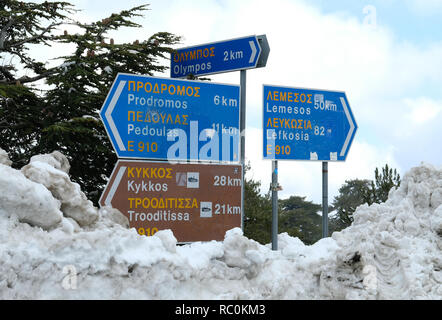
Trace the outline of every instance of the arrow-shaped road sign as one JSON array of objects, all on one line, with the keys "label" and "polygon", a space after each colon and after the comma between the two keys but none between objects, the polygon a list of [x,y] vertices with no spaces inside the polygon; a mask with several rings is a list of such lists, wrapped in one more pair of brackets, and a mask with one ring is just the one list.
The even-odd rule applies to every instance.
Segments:
[{"label": "arrow-shaped road sign", "polygon": [[236,85],[228,85],[197,81],[193,81],[124,74],[119,73],[116,78],[100,112],[101,117],[113,146],[119,158],[155,159],[162,160],[201,160],[239,162],[239,145],[240,139],[239,124],[240,88]]},{"label": "arrow-shaped road sign", "polygon": [[138,233],[149,236],[160,230],[171,229],[179,242],[223,240],[226,231],[236,227],[241,227],[242,205],[241,191],[242,187],[242,166],[237,164],[217,164],[175,163],[132,160],[120,160],[117,163],[99,202],[101,206],[111,206],[118,209],[128,218],[130,227],[136,228]]},{"label": "arrow-shaped road sign", "polygon": [[[260,41],[266,41],[266,37],[250,36],[246,37],[210,43],[189,47],[177,49],[171,56],[171,78],[181,78],[189,75],[198,76],[232,71],[248,69],[257,67],[258,61],[262,52]],[[264,60],[260,66],[266,65]],[[267,43],[265,48],[268,48]]]},{"label": "arrow-shaped road sign", "polygon": [[357,125],[346,96],[344,92],[264,85],[263,90],[263,154],[265,159],[286,160],[345,161],[357,129]]}]

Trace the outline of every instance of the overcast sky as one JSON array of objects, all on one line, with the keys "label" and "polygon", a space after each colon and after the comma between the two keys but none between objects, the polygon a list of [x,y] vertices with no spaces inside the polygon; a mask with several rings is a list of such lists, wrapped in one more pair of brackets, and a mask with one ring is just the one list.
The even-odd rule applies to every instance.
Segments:
[{"label": "overcast sky", "polygon": [[[374,1],[344,0],[339,1],[321,0],[177,0],[173,1],[163,0],[144,1],[140,0],[73,0],[68,2],[83,10],[76,17],[85,22],[104,18],[113,13],[149,2],[151,11],[145,12],[145,17],[135,19],[144,27],[139,29],[123,29],[110,35],[117,42],[144,40],[157,31],[167,31],[183,37],[183,42],[176,48],[252,35],[266,34],[271,50],[266,67],[247,71],[247,111],[246,158],[252,165],[251,176],[262,181],[262,191],[267,192],[271,178],[271,162],[262,160],[262,84],[345,91],[359,128],[345,162],[329,162],[329,195],[330,203],[345,179],[360,178],[374,179],[374,169],[388,163],[402,174],[423,161],[439,166],[442,161],[442,0],[378,0]],[[285,198],[291,195],[305,196],[317,203],[321,203],[321,162],[279,161],[279,179],[283,189],[279,197]],[[209,76],[213,82],[239,84],[239,72]],[[158,76],[168,77],[167,73]]]}]

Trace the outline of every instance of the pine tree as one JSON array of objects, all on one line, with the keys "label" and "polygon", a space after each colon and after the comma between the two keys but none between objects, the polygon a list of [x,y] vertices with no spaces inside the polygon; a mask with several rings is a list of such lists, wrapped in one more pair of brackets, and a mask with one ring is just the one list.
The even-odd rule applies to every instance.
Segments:
[{"label": "pine tree", "polygon": [[[8,137],[0,140],[0,146],[10,154],[15,166],[20,167],[31,155],[59,150],[67,156],[71,163],[70,175],[74,181],[79,183],[89,198],[97,204],[100,195],[117,159],[98,114],[115,77],[119,72],[150,75],[156,72],[163,72],[168,68],[160,64],[160,59],[167,59],[167,55],[174,50],[170,46],[179,42],[180,38],[167,32],[158,32],[144,40],[139,40],[129,43],[118,43],[108,36],[109,31],[117,30],[123,27],[142,27],[131,20],[149,9],[147,5],[138,6],[92,23],[73,22],[61,13],[72,13],[75,9],[68,3],[63,2],[38,4],[9,0],[0,6],[0,15],[5,23],[1,33],[6,35],[2,46],[7,49],[6,54],[17,54],[28,69],[36,74],[31,77],[18,77],[13,74],[14,66],[6,66],[1,69],[0,92],[3,98],[0,114],[0,128],[2,137]],[[22,43],[49,44],[56,42],[74,45],[73,53],[58,58],[63,62],[58,67],[46,68],[44,63],[34,61],[28,54],[25,46],[18,46]],[[28,84],[44,78],[51,88],[48,92],[37,94],[36,90],[30,86],[10,89],[18,82]],[[25,15],[30,24],[34,23],[34,30],[27,36],[19,31],[21,25],[16,22],[21,14]],[[75,24],[82,31],[72,35],[66,31],[55,36],[55,28],[63,23]],[[24,91],[28,96],[26,101],[22,99]],[[10,126],[11,121],[19,122],[14,127]],[[18,136],[14,141],[9,140],[14,135]],[[7,91],[1,84],[7,85]],[[21,103],[17,104],[18,96]]]},{"label": "pine tree", "polygon": [[369,205],[376,203],[381,203],[387,201],[389,192],[393,187],[397,189],[400,185],[400,175],[398,174],[396,169],[389,168],[387,163],[382,169],[382,173],[380,173],[378,168],[375,169],[375,180],[362,180],[356,179],[346,181],[344,185],[340,187],[338,196],[336,196],[332,204],[337,211],[337,215],[331,222],[331,231],[339,231],[351,225],[353,221],[353,214],[357,207],[365,203]]},{"label": "pine tree", "polygon": [[[245,179],[244,184],[244,210],[245,214],[244,221],[244,233],[248,238],[253,239],[263,244],[267,244],[271,242],[272,220],[272,204],[270,191],[263,195],[261,193],[261,182],[251,179]],[[304,201],[305,198],[299,197],[290,197],[289,199],[283,200],[279,200],[278,209],[278,233],[282,233],[287,232],[290,236],[297,237],[304,241],[309,239],[303,236],[308,234],[308,228],[305,228],[306,232],[302,232],[298,225],[294,224],[294,215],[301,212],[294,207],[295,202],[301,206],[301,210],[307,209],[309,215],[312,211],[308,209],[314,208],[315,213],[317,210],[317,205]],[[250,169],[250,164],[244,167],[246,172]],[[297,202],[298,198],[302,201]]]},{"label": "pine tree", "polygon": [[63,148],[63,152],[72,160],[71,173],[76,181],[80,183],[90,198],[97,201],[102,189],[115,164],[117,158],[111,146],[101,121],[99,120],[98,113],[118,72],[152,75],[156,72],[164,72],[167,68],[158,63],[158,58],[166,58],[166,54],[172,51],[169,46],[178,42],[179,38],[171,34],[163,32],[157,33],[142,41],[137,40],[131,43],[118,43],[106,36],[109,31],[118,29],[122,27],[141,27],[130,20],[136,16],[140,16],[140,12],[147,10],[147,6],[143,5],[127,10],[90,24],[77,24],[85,31],[81,34],[70,35],[66,33],[59,39],[63,42],[75,44],[74,54],[64,57],[63,72],[48,77],[48,83],[56,85],[47,95],[47,110],[51,115],[51,120],[43,131],[40,143],[41,152]]},{"label": "pine tree", "polygon": [[45,2],[41,4],[11,0],[1,0],[0,5],[0,132],[0,147],[8,152],[14,167],[22,167],[34,153],[33,149],[38,142],[42,127],[41,122],[44,99],[33,84],[37,81],[46,78],[50,75],[58,72],[58,68],[47,68],[45,62],[35,60],[30,53],[35,46],[48,45],[57,40],[54,31],[63,23],[69,21],[67,15],[75,11],[70,4],[63,2]]},{"label": "pine tree", "polygon": [[334,199],[332,205],[338,213],[331,221],[330,226],[330,230],[336,231],[341,230],[349,226],[353,221],[353,214],[357,207],[363,204],[369,202],[370,184],[371,186],[372,181],[366,179],[362,180],[358,179],[354,179],[350,180],[346,180],[344,184],[339,189],[339,194]]},{"label": "pine tree", "polygon": [[322,234],[322,218],[318,215],[318,211],[322,210],[322,206],[314,203],[310,201],[306,201],[306,197],[296,196],[290,196],[288,199],[280,200],[281,210],[280,218],[282,226],[281,227],[281,232],[287,232],[289,235],[300,238],[305,244],[313,244],[321,238]]},{"label": "pine tree", "polygon": [[[0,84],[19,84],[31,83],[57,72],[57,68],[53,68],[47,69],[44,62],[38,61],[31,57],[29,53],[30,49],[29,45],[50,45],[57,37],[54,33],[57,27],[69,20],[67,16],[75,11],[70,3],[64,2],[45,2],[41,4],[11,0],[3,0],[0,4],[0,50],[1,56],[5,64],[0,66]],[[18,77],[18,68],[11,62],[18,58],[20,67],[32,72],[32,76],[24,75]]]},{"label": "pine tree", "polygon": [[378,168],[375,169],[375,182],[371,184],[371,193],[372,197],[371,199],[372,203],[376,202],[377,203],[385,202],[388,198],[388,194],[393,187],[397,189],[400,185],[400,175],[398,174],[396,169],[389,168],[387,163],[382,169],[382,173],[380,173]]},{"label": "pine tree", "polygon": [[[272,223],[271,218],[272,206],[269,194],[261,195],[260,189],[262,184],[256,180],[244,178],[244,235],[251,239],[253,239],[263,244],[269,243],[271,240],[271,229]],[[246,172],[251,169],[250,164],[244,166],[245,173]]]}]

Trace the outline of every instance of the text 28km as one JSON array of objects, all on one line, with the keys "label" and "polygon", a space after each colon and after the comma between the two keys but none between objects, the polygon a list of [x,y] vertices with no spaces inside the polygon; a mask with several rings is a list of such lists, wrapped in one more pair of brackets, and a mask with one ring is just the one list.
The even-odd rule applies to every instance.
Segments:
[{"label": "text 28km", "polygon": [[214,175],[214,186],[235,186],[233,187],[241,186],[241,179],[239,178],[233,178],[229,176],[223,176],[225,175],[220,176],[216,175],[215,177]]}]

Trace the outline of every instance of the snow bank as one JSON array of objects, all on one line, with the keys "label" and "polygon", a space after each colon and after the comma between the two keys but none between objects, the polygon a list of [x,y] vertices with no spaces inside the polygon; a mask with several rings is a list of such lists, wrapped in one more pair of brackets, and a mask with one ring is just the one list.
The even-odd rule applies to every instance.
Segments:
[{"label": "snow bank", "polygon": [[28,180],[21,172],[4,165],[0,163],[0,215],[3,217],[14,215],[18,217],[20,221],[24,222],[47,229],[61,222],[62,216],[60,209],[60,202],[54,198],[50,192],[43,185]]},{"label": "snow bank", "polygon": [[223,242],[213,241],[179,246],[171,230],[160,231],[151,237],[139,236],[134,229],[127,229],[128,221],[119,211],[108,207],[98,209],[91,207],[78,188],[70,181],[66,164],[59,153],[34,158],[20,172],[0,163],[0,299],[423,299],[442,299],[442,169],[424,164],[411,170],[404,177],[400,188],[391,192],[387,203],[359,207],[355,213],[355,221],[353,226],[307,247],[297,238],[293,238],[284,233],[279,235],[279,250],[275,251],[243,236],[242,231],[238,228],[227,231]]},{"label": "snow bank", "polygon": [[68,173],[70,166],[66,157],[57,151],[50,154],[40,155],[32,157],[29,164],[23,167],[21,171],[28,179],[41,184],[51,191],[52,195],[61,202],[61,209],[65,216],[72,218],[81,226],[88,226],[98,219],[98,214],[97,209],[93,206],[92,202],[87,199],[84,193],[80,190],[80,186],[76,183],[71,182]]},{"label": "snow bank", "polygon": [[13,162],[9,159],[8,154],[4,150],[0,148],[0,164],[7,165],[5,166],[10,166],[12,163]]},{"label": "snow bank", "polygon": [[[352,226],[332,236],[341,249],[338,257],[338,268],[332,269],[329,273],[335,274],[342,271],[348,264],[348,258],[357,251],[359,257],[357,262],[351,263],[352,277],[345,280],[351,283],[344,291],[344,296],[337,296],[344,298],[419,299],[442,299],[442,230],[441,226],[442,212],[442,168],[437,169],[427,163],[420,166],[413,168],[404,176],[399,189],[390,191],[389,198],[386,203],[360,206],[355,213],[355,220]],[[357,285],[356,279],[362,279],[364,274],[369,268],[373,274],[372,290],[360,290],[350,289]],[[326,294],[331,297],[337,297],[334,293],[337,285],[336,280],[331,280]]]}]

